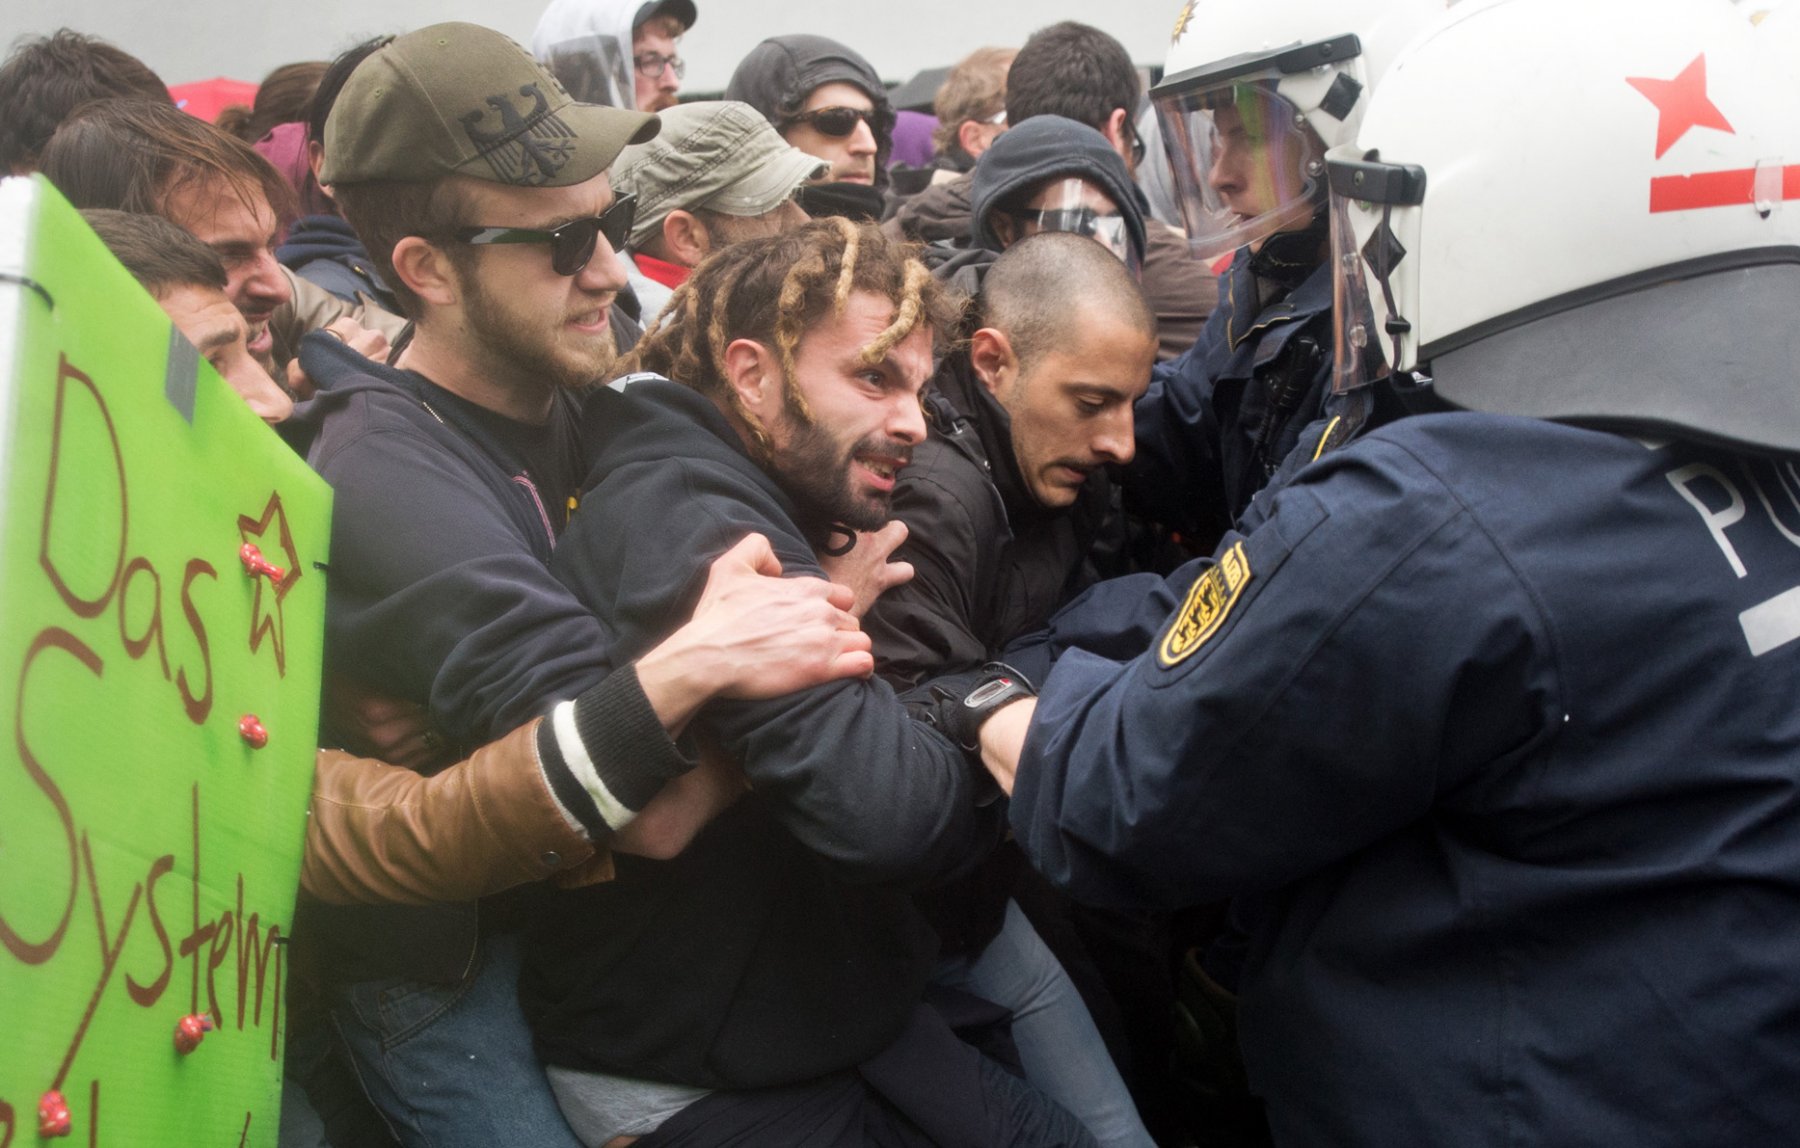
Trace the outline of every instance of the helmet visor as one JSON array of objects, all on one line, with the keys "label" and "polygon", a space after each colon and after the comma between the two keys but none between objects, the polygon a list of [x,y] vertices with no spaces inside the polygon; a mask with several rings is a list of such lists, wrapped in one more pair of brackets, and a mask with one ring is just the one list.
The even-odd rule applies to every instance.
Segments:
[{"label": "helmet visor", "polygon": [[1349,217],[1352,208],[1349,200],[1333,199],[1330,223],[1334,273],[1333,277],[1334,353],[1333,392],[1341,395],[1364,387],[1393,373],[1386,347],[1378,336],[1373,307],[1368,290],[1369,279]]},{"label": "helmet visor", "polygon": [[1275,72],[1264,76],[1242,76],[1212,85],[1168,92],[1156,97],[1156,108],[1190,245],[1197,256],[1208,259],[1243,246],[1254,246],[1274,232],[1306,226],[1324,193],[1322,147],[1294,106],[1274,92]]},{"label": "helmet visor", "polygon": [[1334,392],[1345,394],[1416,366],[1417,279],[1420,218],[1419,204],[1423,191],[1423,173],[1417,169],[1364,161],[1353,144],[1331,152],[1330,226],[1334,292]]},{"label": "helmet visor", "polygon": [[561,41],[551,47],[544,62],[573,99],[581,103],[598,104],[629,109],[635,108],[635,89],[628,45],[622,46],[616,37],[602,34],[585,34]]}]

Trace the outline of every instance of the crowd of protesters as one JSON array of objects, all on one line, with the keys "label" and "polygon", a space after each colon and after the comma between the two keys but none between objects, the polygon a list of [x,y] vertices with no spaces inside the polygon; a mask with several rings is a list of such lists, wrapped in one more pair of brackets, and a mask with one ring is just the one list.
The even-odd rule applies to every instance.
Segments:
[{"label": "crowd of protesters", "polygon": [[[1792,595],[1738,601],[1796,581],[1791,511],[1800,428],[1787,378],[1800,230],[1762,177],[1768,156],[1800,155],[1800,130],[1749,108],[1793,105],[1788,23],[1720,0],[1658,0],[1642,56],[1605,35],[1619,0],[1369,0],[1186,0],[1158,83],[1101,27],[1056,22],[1011,45],[962,44],[930,103],[901,107],[870,55],[817,34],[776,35],[750,46],[716,99],[684,91],[683,38],[706,33],[694,0],[551,0],[527,46],[472,23],[415,28],[272,71],[250,103],[203,122],[122,47],[69,30],[19,41],[0,69],[0,170],[53,183],[227,383],[334,488],[319,761],[295,921],[282,1146],[1135,1145],[1780,1143],[1799,1122],[1800,727],[1781,666],[1798,656]],[[1754,170],[1740,216],[1665,236],[1676,207],[1636,210],[1636,183],[1593,210],[1533,215],[1531,133],[1570,170],[1606,170],[1593,137],[1648,132],[1636,178],[1694,131],[1733,141],[1693,164]],[[1445,113],[1454,81],[1480,73],[1491,119]],[[1509,217],[1547,246],[1493,239]]]}]

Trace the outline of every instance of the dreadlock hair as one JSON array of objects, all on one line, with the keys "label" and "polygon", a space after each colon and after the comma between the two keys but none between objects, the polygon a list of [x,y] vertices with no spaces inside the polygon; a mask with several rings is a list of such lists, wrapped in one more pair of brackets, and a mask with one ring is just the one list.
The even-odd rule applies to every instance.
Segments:
[{"label": "dreadlock hair", "polygon": [[654,371],[728,403],[750,429],[758,449],[767,449],[766,435],[727,383],[725,360],[729,343],[749,338],[775,350],[784,372],[784,394],[803,419],[812,415],[798,387],[795,361],[801,339],[818,323],[841,314],[854,292],[867,292],[890,300],[896,309],[889,325],[860,351],[864,363],[875,365],[915,330],[930,330],[936,342],[949,339],[960,317],[960,301],[947,292],[916,257],[917,245],[889,239],[875,226],[832,216],[777,235],[736,242],[706,259],[679,288],[623,364],[621,372]]}]

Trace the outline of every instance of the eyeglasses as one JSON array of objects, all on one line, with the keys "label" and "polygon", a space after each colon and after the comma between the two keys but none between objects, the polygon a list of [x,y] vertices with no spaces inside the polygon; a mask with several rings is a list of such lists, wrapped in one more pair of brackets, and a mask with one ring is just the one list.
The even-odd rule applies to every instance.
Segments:
[{"label": "eyeglasses", "polygon": [[685,78],[685,61],[674,55],[662,55],[655,53],[645,53],[634,56],[633,61],[636,71],[650,79],[660,78],[666,69],[672,69],[678,79]]},{"label": "eyeglasses", "polygon": [[779,126],[782,131],[798,123],[806,123],[824,136],[836,138],[849,137],[854,133],[859,122],[868,124],[873,135],[880,136],[883,117],[877,110],[840,106],[832,106],[801,113],[784,119]]},{"label": "eyeglasses", "polygon": [[1132,165],[1134,169],[1143,165],[1147,155],[1147,146],[1135,124],[1127,120],[1131,134]]},{"label": "eyeglasses", "polygon": [[574,220],[548,231],[518,228],[478,227],[463,228],[451,233],[456,240],[472,245],[515,244],[549,244],[552,268],[558,275],[575,276],[589,263],[597,247],[597,238],[604,237],[613,251],[621,251],[634,223],[636,196],[630,193],[619,198],[601,216]]}]

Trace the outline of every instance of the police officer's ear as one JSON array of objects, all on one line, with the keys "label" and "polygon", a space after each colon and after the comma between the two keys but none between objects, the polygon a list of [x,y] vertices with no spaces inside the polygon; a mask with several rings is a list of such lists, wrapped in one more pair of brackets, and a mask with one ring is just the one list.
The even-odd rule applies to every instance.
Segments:
[{"label": "police officer's ear", "polygon": [[753,339],[741,338],[730,342],[725,349],[723,365],[726,386],[736,401],[737,409],[760,427],[766,428],[783,403],[783,375],[780,364],[773,349]]},{"label": "police officer's ear", "polygon": [[1001,330],[984,326],[970,337],[970,360],[975,373],[987,390],[998,398],[1011,388],[1018,373],[1018,359],[1009,337]]}]

